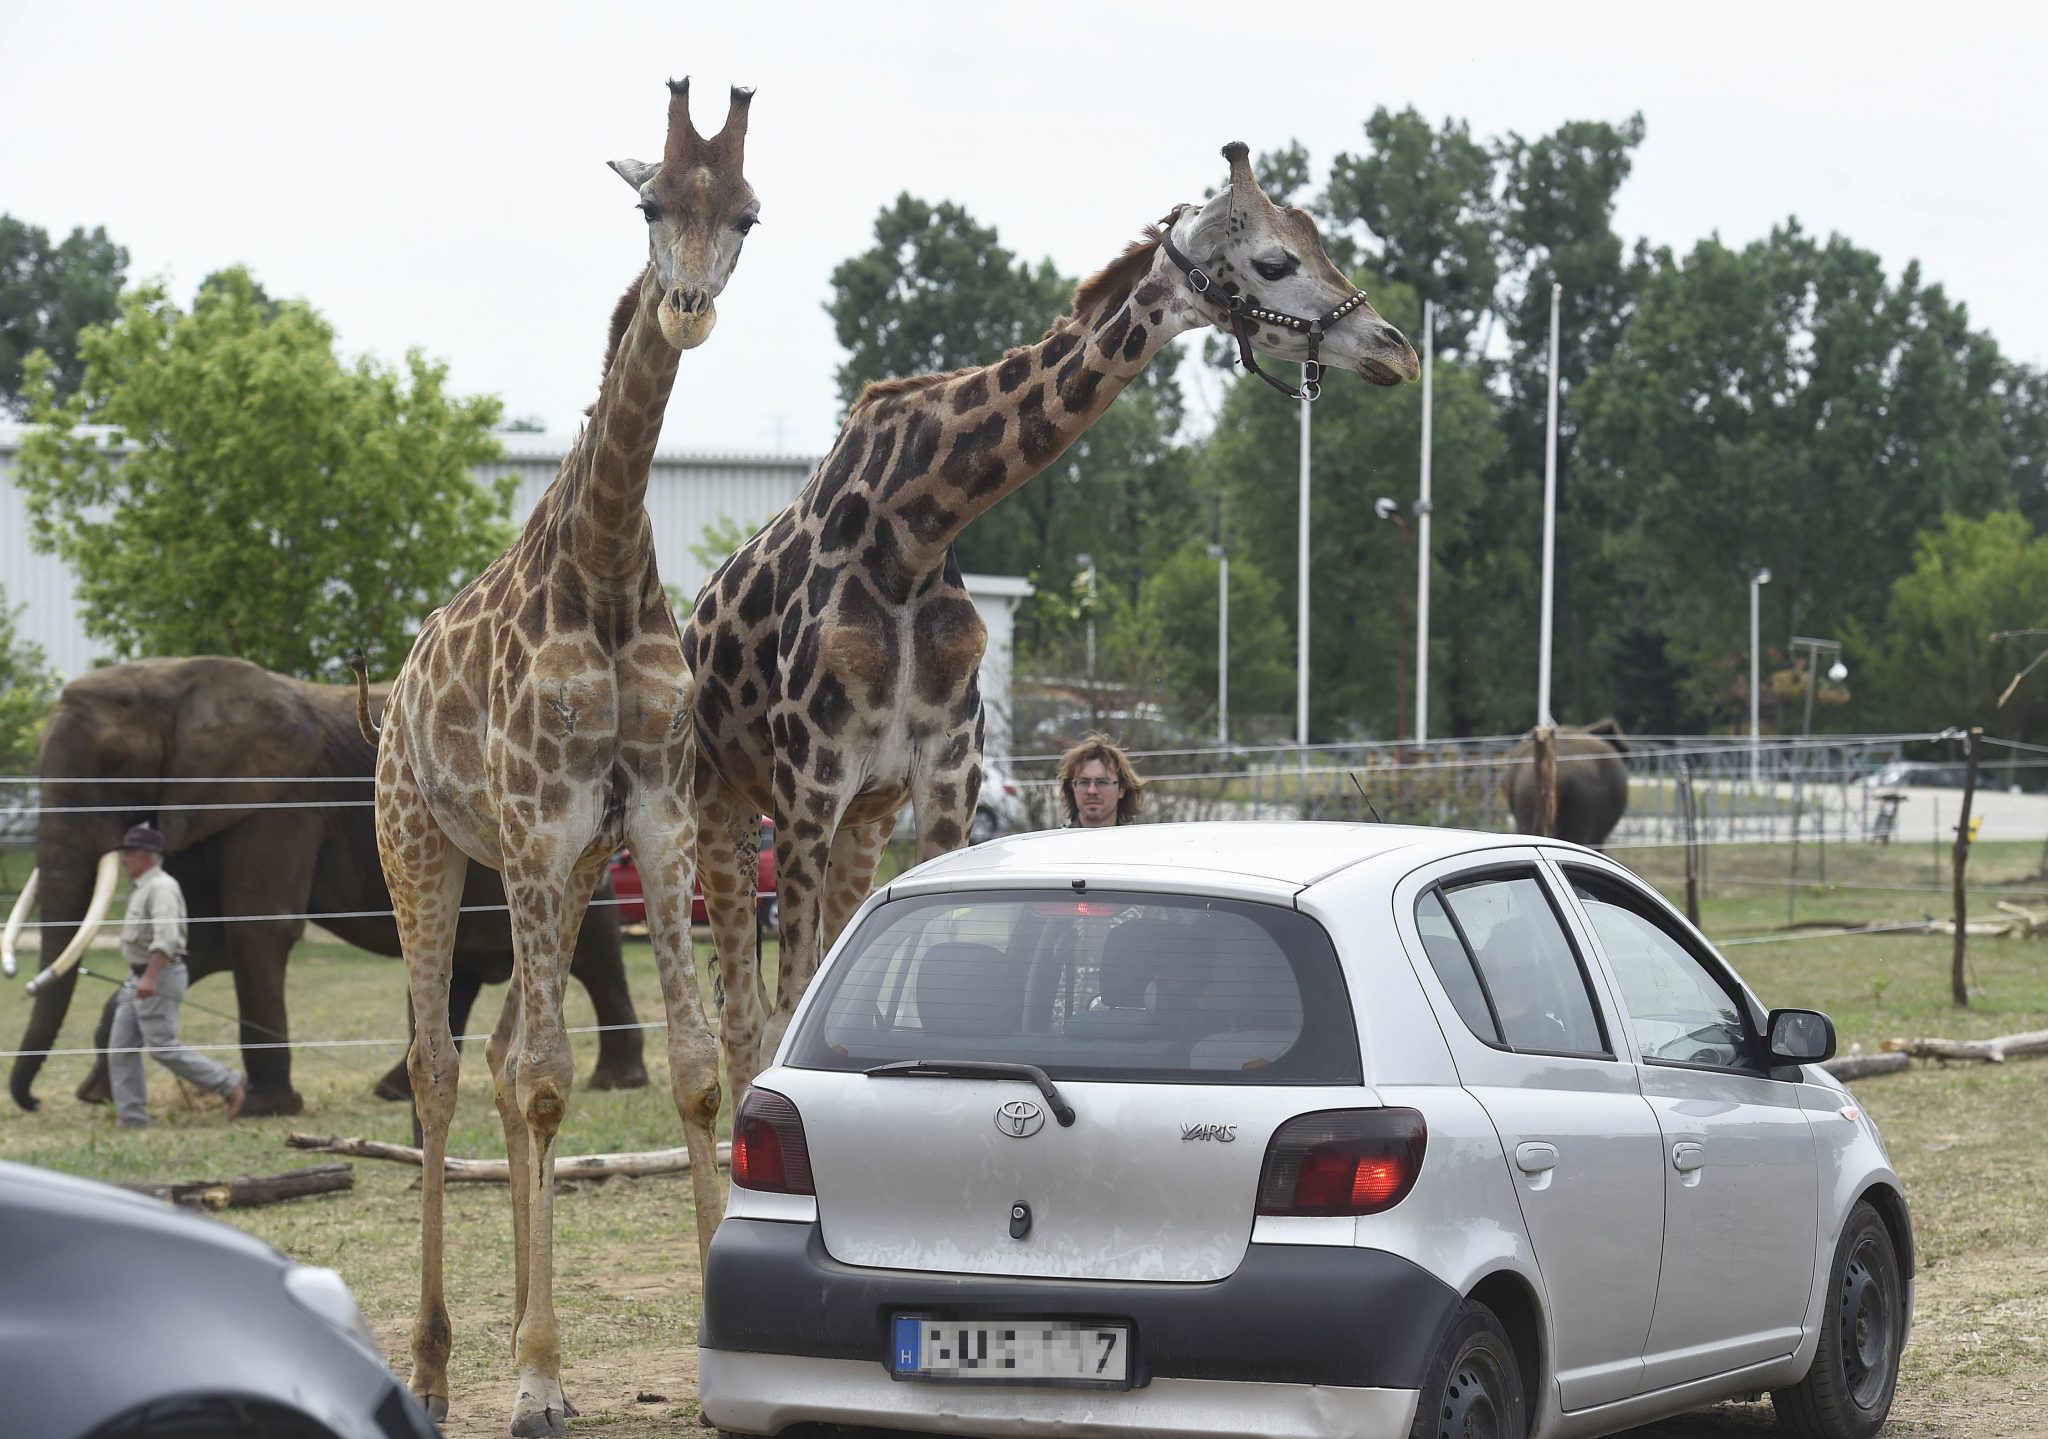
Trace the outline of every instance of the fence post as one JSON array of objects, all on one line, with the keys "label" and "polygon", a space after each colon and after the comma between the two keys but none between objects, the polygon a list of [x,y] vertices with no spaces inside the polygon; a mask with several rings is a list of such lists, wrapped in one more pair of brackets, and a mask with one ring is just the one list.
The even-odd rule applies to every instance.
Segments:
[{"label": "fence post", "polygon": [[1689,764],[1684,758],[1679,758],[1677,803],[1683,827],[1686,873],[1686,910],[1689,921],[1697,928],[1700,922],[1699,897],[1699,863],[1695,803]]},{"label": "fence post", "polygon": [[1546,838],[1555,837],[1557,825],[1557,788],[1555,730],[1549,726],[1538,726],[1532,732],[1533,756],[1538,799],[1536,815],[1539,835]]},{"label": "fence post", "polygon": [[1953,855],[1953,884],[1955,935],[1951,979],[1953,1000],[1959,1007],[1968,1007],[1969,1001],[1965,972],[1966,936],[1966,902],[1965,875],[1970,843],[1970,813],[1978,775],[1983,731],[1980,727],[1972,727],[1968,733],[1967,766],[1961,813]]}]

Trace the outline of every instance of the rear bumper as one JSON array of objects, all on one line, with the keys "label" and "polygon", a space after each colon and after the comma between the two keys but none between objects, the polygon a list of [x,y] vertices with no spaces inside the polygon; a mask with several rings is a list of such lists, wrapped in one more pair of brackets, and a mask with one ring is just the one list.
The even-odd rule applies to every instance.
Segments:
[{"label": "rear bumper", "polygon": [[769,1436],[797,1423],[828,1422],[930,1433],[984,1436],[1070,1436],[1074,1439],[1134,1439],[1138,1436],[1184,1436],[1205,1439],[1403,1439],[1409,1432],[1416,1400],[1415,1391],[1195,1380],[1161,1379],[1125,1392],[1022,1388],[976,1389],[893,1382],[879,1362],[787,1357],[700,1348],[698,1358],[703,1413],[722,1430]]},{"label": "rear bumper", "polygon": [[[709,1252],[701,1336],[704,1408],[724,1427],[773,1432],[758,1426],[789,1409],[770,1401],[794,1392],[775,1380],[757,1391],[737,1378],[780,1371],[779,1359],[835,1361],[831,1366],[791,1366],[829,1388],[843,1388],[862,1414],[905,1416],[973,1413],[977,1425],[1012,1415],[1020,1433],[1039,1432],[1018,1413],[1018,1401],[972,1389],[896,1382],[885,1367],[895,1313],[1091,1316],[1130,1324],[1133,1389],[1125,1394],[1035,1389],[1039,1409],[1067,1414],[1167,1406],[1137,1427],[1176,1433],[1178,1405],[1201,1424],[1213,1399],[1182,1397],[1181,1379],[1226,1385],[1393,1392],[1406,1396],[1388,1403],[1412,1406],[1435,1335],[1461,1296],[1410,1261],[1376,1249],[1251,1244],[1235,1273],[1214,1283],[1180,1284],[968,1276],[847,1266],[826,1254],[817,1224],[729,1218],[722,1223]],[[1303,1420],[1324,1423],[1320,1400],[1308,1395]]]}]

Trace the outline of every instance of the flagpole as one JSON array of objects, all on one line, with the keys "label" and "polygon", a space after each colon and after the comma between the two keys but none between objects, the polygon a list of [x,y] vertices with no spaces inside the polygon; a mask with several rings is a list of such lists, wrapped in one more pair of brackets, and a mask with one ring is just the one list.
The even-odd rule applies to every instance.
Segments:
[{"label": "flagpole", "polygon": [[1544,496],[1539,681],[1537,724],[1547,726],[1554,724],[1551,708],[1552,647],[1557,453],[1560,284],[1553,283],[1551,294],[1551,319],[1549,357],[1549,386]]},{"label": "flagpole", "polygon": [[1417,583],[1416,632],[1416,693],[1414,732],[1417,743],[1426,742],[1428,730],[1430,557],[1433,414],[1433,347],[1434,301],[1425,300],[1423,310],[1422,418],[1419,499],[1415,510],[1419,517],[1419,561]]}]

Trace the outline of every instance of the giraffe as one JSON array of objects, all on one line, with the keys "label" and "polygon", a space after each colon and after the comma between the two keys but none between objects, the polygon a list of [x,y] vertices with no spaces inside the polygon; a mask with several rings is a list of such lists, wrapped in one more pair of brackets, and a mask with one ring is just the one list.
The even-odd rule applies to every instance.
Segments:
[{"label": "giraffe", "polygon": [[[572,450],[515,544],[425,623],[389,695],[378,756],[375,818],[381,861],[393,895],[417,1026],[408,1064],[423,1137],[421,1302],[412,1333],[412,1388],[437,1420],[446,1417],[450,1330],[443,1292],[443,1161],[459,1076],[448,1020],[450,952],[467,859],[502,871],[512,920],[516,970],[487,1052],[513,1172],[516,1395],[513,1436],[567,1434],[552,1286],[554,1141],[565,1113],[572,1063],[561,1012],[567,961],[590,894],[621,841],[637,853],[666,1007],[671,1084],[691,1156],[700,1256],[722,1211],[713,1132],[720,1101],[716,1054],[695,986],[688,923],[695,844],[690,674],[659,576],[643,495],[679,356],[705,340],[759,204],[741,173],[751,91],[733,88],[724,128],[706,140],[691,125],[687,81],[671,81],[664,157],[659,165],[621,159],[610,166],[635,189],[648,226],[650,261],[616,305],[600,393]],[[364,672],[358,663],[360,721],[369,728]]]},{"label": "giraffe", "polygon": [[[1035,346],[1016,348],[994,365],[871,384],[853,406],[838,439],[796,500],[728,559],[705,586],[685,627],[684,648],[697,680],[699,867],[720,960],[727,1083],[739,1097],[774,1047],[826,947],[866,893],[883,845],[904,802],[913,806],[920,859],[961,846],[979,794],[982,715],[977,673],[987,633],[962,584],[951,544],[968,523],[1055,461],[1173,336],[1207,324],[1235,332],[1243,361],[1261,377],[1254,354],[1346,367],[1379,386],[1418,378],[1416,354],[1329,259],[1307,213],[1274,205],[1257,185],[1243,143],[1225,146],[1229,184],[1202,206],[1181,205],[1077,291],[1072,309]],[[751,923],[755,815],[775,819],[782,958],[772,1006],[761,985]]]}]

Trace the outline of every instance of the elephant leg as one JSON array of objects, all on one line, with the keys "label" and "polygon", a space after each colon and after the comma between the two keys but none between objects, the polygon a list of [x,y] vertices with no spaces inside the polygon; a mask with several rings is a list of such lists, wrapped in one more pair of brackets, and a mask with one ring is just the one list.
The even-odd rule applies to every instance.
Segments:
[{"label": "elephant leg", "polygon": [[114,1018],[120,995],[118,989],[108,995],[94,1032],[93,1046],[98,1051],[90,1071],[75,1091],[76,1097],[80,1102],[95,1104],[111,1104],[112,1090],[106,1051],[109,1046]]},{"label": "elephant leg", "polygon": [[631,998],[623,958],[620,928],[616,904],[591,905],[578,932],[569,972],[586,990],[600,1027],[597,1062],[586,1084],[592,1090],[631,1089],[647,1087],[648,1077],[644,1061],[644,1039]]}]

